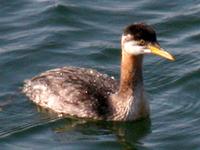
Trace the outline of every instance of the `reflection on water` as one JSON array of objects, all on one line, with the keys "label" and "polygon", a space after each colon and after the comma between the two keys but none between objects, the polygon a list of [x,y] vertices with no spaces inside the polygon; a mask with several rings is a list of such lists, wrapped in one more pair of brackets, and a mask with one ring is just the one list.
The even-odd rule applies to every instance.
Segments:
[{"label": "reflection on water", "polygon": [[[28,149],[73,149],[164,149],[199,150],[200,144],[199,140],[200,138],[200,103],[199,99],[200,95],[199,89],[200,81],[199,75],[200,73],[200,54],[199,50],[200,28],[200,21],[199,17],[200,11],[200,2],[197,0],[192,0],[184,1],[180,0],[174,1],[169,0],[159,1],[146,0],[138,1],[127,0],[93,1],[86,0],[82,1],[70,0],[18,0],[16,1],[2,1],[0,5],[0,100],[0,145],[2,150],[13,149],[21,150]],[[175,55],[176,61],[172,63],[160,58],[151,56],[146,56],[144,60],[144,80],[147,97],[150,102],[151,112],[151,121],[140,121],[132,123],[118,123],[85,121],[77,119],[61,119],[56,117],[56,115],[49,111],[45,113],[39,109],[24,96],[21,92],[23,81],[49,69],[65,66],[67,65],[93,68],[118,78],[119,76],[120,50],[120,37],[124,26],[133,22],[145,22],[154,26],[157,32],[158,40],[162,47]]]},{"label": "reflection on water", "polygon": [[[104,140],[112,141],[114,140],[110,138],[116,138],[116,139],[122,148],[126,150],[129,149],[137,149],[137,146],[142,146],[143,143],[141,142],[142,138],[143,138],[150,133],[150,120],[142,120],[132,123],[134,122],[121,123],[123,122],[102,122],[104,121],[92,122],[90,121],[88,122],[84,120],[72,120],[66,119],[68,120],[62,120],[62,123],[61,123],[58,128],[57,126],[52,128],[52,129],[55,133],[55,137],[56,137],[59,143],[72,143],[77,141],[82,142],[86,142],[93,141],[96,143],[101,143],[103,139]],[[102,149],[102,147],[100,148],[97,147],[97,149]]]},{"label": "reflection on water", "polygon": [[[55,140],[59,143],[66,144],[79,142],[83,142],[94,141],[98,143],[99,142],[104,142],[105,138],[110,140],[114,142],[112,138],[116,139],[118,144],[126,150],[135,148],[136,150],[138,146],[142,146],[143,143],[140,141],[147,135],[151,132],[151,123],[150,119],[144,119],[133,122],[126,122],[98,121],[88,120],[82,119],[68,118],[66,119],[61,119],[57,122],[58,124],[53,125],[51,128],[52,132],[53,130]],[[39,106],[36,106],[37,110],[41,113],[42,116],[47,116],[52,119],[51,120],[55,119],[57,115],[53,112],[51,110],[45,109]],[[101,149],[102,147],[101,148],[97,148],[97,149]]]}]

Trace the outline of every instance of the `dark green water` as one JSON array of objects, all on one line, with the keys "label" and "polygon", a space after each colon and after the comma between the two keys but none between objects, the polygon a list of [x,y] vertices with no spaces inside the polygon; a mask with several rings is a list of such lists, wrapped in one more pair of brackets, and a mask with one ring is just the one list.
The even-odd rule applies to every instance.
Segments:
[{"label": "dark green water", "polygon": [[[112,0],[108,1],[102,0],[91,1],[87,0],[82,1],[74,0],[15,0],[11,1],[2,0],[0,4],[0,150],[54,149],[59,150],[65,149],[72,150],[92,149],[117,150],[137,149],[142,150],[200,150],[200,51],[199,47],[200,39],[200,0],[177,1],[165,0],[161,1],[149,0],[132,1],[130,0]],[[20,92],[24,79],[30,78],[43,71],[53,68],[69,65],[94,68],[105,73],[119,77],[120,41],[122,30],[126,25],[135,22],[145,22],[154,26],[157,32],[159,41],[162,46],[176,56],[177,60],[172,63],[158,57],[152,56],[146,56],[144,64],[144,79],[147,95],[151,108],[151,121],[146,120],[132,123],[88,122],[83,120],[69,119],[58,119],[49,112],[42,111],[33,104]]]}]

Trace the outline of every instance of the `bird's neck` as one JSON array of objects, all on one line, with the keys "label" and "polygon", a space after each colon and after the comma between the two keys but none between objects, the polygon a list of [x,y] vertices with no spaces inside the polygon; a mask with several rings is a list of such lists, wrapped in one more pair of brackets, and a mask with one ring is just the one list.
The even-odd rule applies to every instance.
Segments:
[{"label": "bird's neck", "polygon": [[143,81],[142,68],[143,56],[141,55],[136,56],[132,55],[129,54],[122,50],[121,70],[120,83],[119,89],[118,93],[120,97],[124,97],[125,98],[133,95],[135,90],[136,86],[139,85],[143,86]]},{"label": "bird's neck", "polygon": [[143,57],[142,55],[138,56],[134,56],[127,53],[122,50],[121,72],[120,83],[120,84],[118,92],[113,95],[112,95],[111,99],[113,108],[113,118],[111,119],[118,120],[135,120],[140,118],[147,117],[149,114],[149,106],[147,101],[145,100],[144,95],[143,83],[142,68],[142,63]]}]

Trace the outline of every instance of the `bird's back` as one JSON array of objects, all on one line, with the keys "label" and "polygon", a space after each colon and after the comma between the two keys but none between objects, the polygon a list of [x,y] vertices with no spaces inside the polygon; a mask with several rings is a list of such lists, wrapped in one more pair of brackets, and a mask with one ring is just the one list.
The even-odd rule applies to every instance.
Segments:
[{"label": "bird's back", "polygon": [[79,117],[83,117],[101,119],[105,119],[109,114],[111,110],[109,102],[109,98],[110,94],[116,92],[117,88],[117,82],[113,79],[104,74],[102,74],[93,69],[89,69],[73,67],[64,67],[45,72],[35,77],[30,80],[25,81],[25,86],[24,84],[23,92],[35,103],[43,107],[51,109],[59,114],[67,114]]}]

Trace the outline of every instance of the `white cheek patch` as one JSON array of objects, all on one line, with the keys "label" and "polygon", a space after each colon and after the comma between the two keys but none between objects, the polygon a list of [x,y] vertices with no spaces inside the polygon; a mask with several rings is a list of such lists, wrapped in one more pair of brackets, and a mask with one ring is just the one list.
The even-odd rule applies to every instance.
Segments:
[{"label": "white cheek patch", "polygon": [[145,48],[144,50],[143,48],[143,52],[144,54],[148,54],[152,53],[150,49]]},{"label": "white cheek patch", "polygon": [[137,42],[132,40],[133,38],[133,36],[129,34],[125,35],[122,35],[122,38],[121,43],[123,47],[124,50],[128,53],[134,55],[147,54],[151,53],[151,50],[143,46],[138,45],[138,44]]},{"label": "white cheek patch", "polygon": [[124,49],[127,53],[131,54],[136,55],[144,54],[145,52],[145,51],[149,50],[147,49],[143,46],[138,45],[136,42],[132,41],[129,42],[125,42],[124,45]]}]

